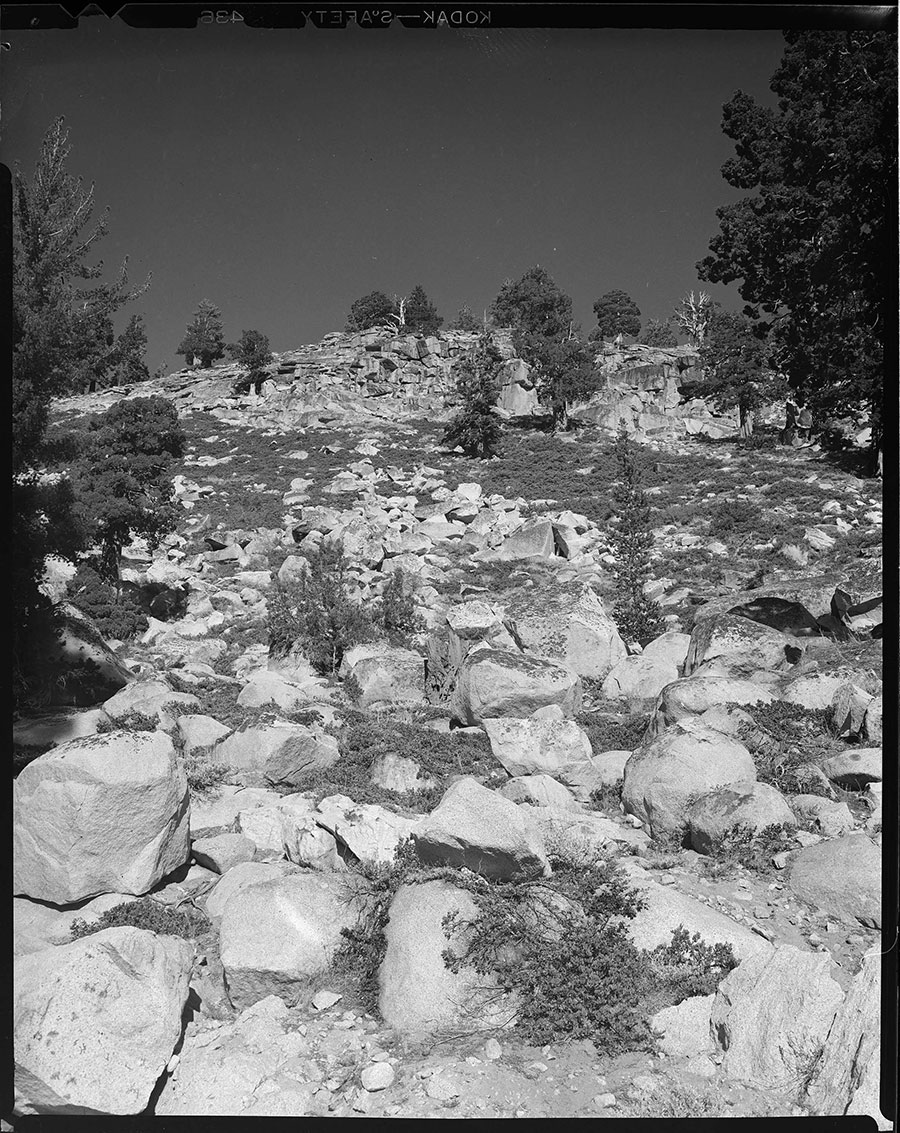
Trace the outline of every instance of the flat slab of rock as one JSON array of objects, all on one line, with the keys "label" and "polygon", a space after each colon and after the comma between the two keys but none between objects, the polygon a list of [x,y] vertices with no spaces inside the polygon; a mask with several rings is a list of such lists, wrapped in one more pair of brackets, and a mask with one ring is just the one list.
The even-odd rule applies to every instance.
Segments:
[{"label": "flat slab of rock", "polygon": [[297,866],[287,861],[273,862],[242,862],[231,869],[207,892],[204,904],[205,913],[216,926],[222,917],[226,903],[234,895],[250,885],[265,881],[270,881],[298,873]]},{"label": "flat slab of rock", "polygon": [[316,1112],[315,1092],[321,1088],[321,1073],[313,1057],[311,1042],[294,1028],[287,1004],[271,995],[250,1006],[230,1023],[207,1021],[204,1027],[189,1023],[177,1065],[165,1082],[154,1109],[155,1116],[214,1117],[287,1117],[302,1118]]},{"label": "flat slab of rock", "polygon": [[13,898],[13,956],[24,955],[70,942],[73,922],[78,918],[88,924],[96,922],[103,913],[123,903],[133,900],[133,896],[124,894],[104,894],[82,904],[61,908],[23,898]]},{"label": "flat slab of rock", "polygon": [[186,776],[177,759],[171,739],[162,732],[116,731],[69,741],[33,761],[21,771],[13,786],[13,892],[56,904],[68,904],[106,893],[143,894],[189,859],[189,794]]},{"label": "flat slab of rock", "polygon": [[423,819],[413,834],[418,854],[424,862],[464,867],[488,877],[505,878],[536,869],[548,870],[542,839],[533,822],[517,805],[482,786],[475,779],[467,777],[457,781],[445,793],[437,807]]},{"label": "flat slab of rock", "polygon": [[279,802],[282,797],[279,793],[268,788],[244,787],[236,785],[224,784],[217,788],[215,793],[193,798],[191,802],[190,825],[191,838],[198,838],[219,832],[225,832],[235,824],[238,814],[255,806],[271,805]]},{"label": "flat slab of rock", "polygon": [[16,1066],[16,1108],[21,1113],[74,1114],[138,1114],[144,1110],[180,1036],[182,1013],[187,1000],[193,951],[188,941],[130,927],[110,928],[81,940],[20,958],[14,968],[14,1047]]},{"label": "flat slab of rock", "polygon": [[399,845],[410,838],[419,825],[420,820],[403,816],[375,804],[357,804],[348,796],[334,795],[322,799],[311,816],[312,820],[346,847],[357,860],[377,864],[386,864],[394,860]]},{"label": "flat slab of rock", "polygon": [[340,754],[338,739],[320,729],[307,729],[305,735],[297,734],[274,751],[266,760],[263,771],[266,782],[281,786],[300,786],[311,772],[328,768],[338,761]]},{"label": "flat slab of rock", "polygon": [[355,646],[345,654],[340,671],[342,676],[350,675],[358,682],[361,692],[359,703],[364,708],[378,704],[425,703],[425,662],[423,656],[414,651],[376,643]]},{"label": "flat slab of rock", "polygon": [[226,833],[194,841],[191,847],[192,856],[197,864],[218,874],[223,874],[241,863],[253,861],[256,850],[256,846],[251,840],[240,834]]},{"label": "flat slab of rock", "polygon": [[771,953],[772,945],[748,928],[729,917],[710,908],[692,896],[681,892],[674,886],[662,886],[651,878],[647,872],[627,858],[622,858],[621,863],[627,874],[628,882],[638,888],[648,903],[633,919],[624,922],[629,935],[638,947],[651,950],[658,945],[670,943],[673,931],[681,925],[691,933],[698,932],[705,944],[727,943],[731,945],[738,960],[742,962],[752,955]]},{"label": "flat slab of rock", "polygon": [[882,851],[865,833],[846,835],[803,848],[793,860],[788,886],[796,896],[829,913],[849,921],[858,920],[863,926],[881,927],[881,885]]},{"label": "flat slab of rock", "polygon": [[608,699],[649,699],[657,697],[664,687],[678,679],[680,674],[677,666],[664,656],[651,654],[642,654],[623,658],[607,675],[602,686],[603,695]]},{"label": "flat slab of rock", "polygon": [[871,782],[881,782],[883,777],[882,748],[851,748],[826,760],[822,765],[822,769],[829,779],[840,786],[850,790],[862,790]]}]

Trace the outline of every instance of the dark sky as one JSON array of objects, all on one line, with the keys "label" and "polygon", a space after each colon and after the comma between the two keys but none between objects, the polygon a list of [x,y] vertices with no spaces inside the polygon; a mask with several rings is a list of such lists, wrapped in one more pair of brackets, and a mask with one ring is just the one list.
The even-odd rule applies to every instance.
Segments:
[{"label": "dark sky", "polygon": [[[144,313],[149,339],[148,364],[182,365],[174,352],[199,300],[209,298],[221,307],[229,342],[251,327],[266,333],[279,352],[342,328],[352,300],[374,289],[403,294],[420,282],[448,322],[465,301],[478,313],[494,299],[503,281],[540,262],[571,297],[585,330],[596,324],[591,304],[604,291],[622,287],[648,317],[666,317],[681,296],[698,285],[695,268],[717,229],[715,207],[737,198],[719,172],[734,147],[721,131],[721,107],[738,88],[769,101],[768,82],[783,53],[779,31],[633,30],[361,30],[270,30],[215,26],[184,30],[142,30],[98,15],[70,31],[4,32],[2,162],[31,172],[43,133],[56,115],[65,114],[71,148],[70,171],[96,183],[96,203],[110,206],[110,233],[100,248],[110,274],[127,253],[134,283],[153,273],[152,289],[128,309]],[[742,305],[735,285],[706,288],[732,308]]]}]

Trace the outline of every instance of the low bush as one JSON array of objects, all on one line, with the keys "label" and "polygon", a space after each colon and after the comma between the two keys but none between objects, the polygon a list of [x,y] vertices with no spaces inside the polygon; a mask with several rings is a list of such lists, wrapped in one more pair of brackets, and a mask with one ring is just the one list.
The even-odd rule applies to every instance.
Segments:
[{"label": "low bush", "polygon": [[99,721],[97,728],[97,734],[102,734],[119,731],[130,731],[134,732],[155,731],[159,728],[159,721],[157,717],[135,711],[131,711],[117,720],[107,719]]},{"label": "low bush", "polygon": [[148,897],[124,903],[104,912],[97,920],[89,923],[80,918],[73,919],[71,931],[71,940],[78,940],[109,928],[126,926],[138,928],[161,934],[177,936],[190,940],[200,936],[209,929],[208,919],[194,909],[183,911],[162,904]]},{"label": "low bush", "polygon": [[193,794],[200,796],[212,794],[227,781],[232,771],[231,767],[212,758],[208,749],[198,749],[182,756],[182,762],[187,778],[189,788]]},{"label": "low bush", "polygon": [[709,533],[716,538],[737,534],[765,531],[767,522],[759,505],[748,500],[725,499],[715,505],[709,525]]},{"label": "low bush", "polygon": [[740,824],[733,827],[714,845],[710,854],[700,860],[701,871],[710,878],[722,878],[731,876],[741,869],[764,876],[775,872],[773,859],[776,854],[793,850],[796,846],[791,828],[781,824],[773,824],[759,831],[751,826]]},{"label": "low bush", "polygon": [[68,597],[72,604],[92,620],[105,639],[124,641],[131,639],[146,630],[148,623],[147,617],[138,600],[128,590],[118,594],[115,586],[101,577],[100,573],[90,565],[82,563],[68,585]]},{"label": "low bush", "polygon": [[596,755],[615,750],[633,751],[641,744],[651,717],[644,713],[635,713],[626,715],[614,714],[601,710],[581,712],[575,717],[576,721],[587,734],[591,744],[592,752]]},{"label": "low bush", "polygon": [[[752,754],[757,771],[758,781],[774,786],[784,794],[808,793],[830,795],[830,791],[815,772],[816,764],[842,746],[836,743],[831,728],[829,709],[809,709],[784,701],[775,701],[770,704],[757,704],[752,708],[753,722],[742,725],[739,735]],[[733,704],[727,707],[741,707]]]},{"label": "low bush", "polygon": [[[484,778],[499,771],[491,754],[490,743],[485,734],[460,736],[439,732],[423,725],[373,719],[352,709],[344,710],[345,723],[334,731],[339,743],[340,759],[330,767],[311,771],[295,783],[291,790],[312,791],[320,798],[337,793],[346,794],[357,802],[393,806],[401,802],[414,811],[427,812],[438,803],[453,775],[472,775]],[[414,761],[421,769],[420,776],[432,780],[432,785],[402,795],[376,785],[372,780],[372,766],[378,758],[388,754],[395,754]]]}]

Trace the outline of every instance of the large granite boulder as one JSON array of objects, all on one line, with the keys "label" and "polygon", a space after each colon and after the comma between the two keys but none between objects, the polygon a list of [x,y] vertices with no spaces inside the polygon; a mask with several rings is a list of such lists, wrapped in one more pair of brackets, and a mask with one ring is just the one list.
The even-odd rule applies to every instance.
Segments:
[{"label": "large granite boulder", "polygon": [[193,950],[188,941],[131,927],[110,928],[77,941],[22,957],[15,963],[13,1036],[17,1112],[49,1114],[137,1114],[144,1111],[181,1035],[183,1009],[187,1002]]},{"label": "large granite boulder", "polygon": [[466,868],[491,878],[507,878],[538,869],[545,872],[549,869],[540,833],[523,809],[511,801],[480,785],[475,779],[467,777],[459,780],[448,788],[438,805],[413,832],[417,852],[423,861],[435,864],[448,864]]},{"label": "large granite boulder", "polygon": [[576,716],[581,704],[581,680],[575,672],[563,664],[544,657],[513,653],[501,649],[475,648],[467,655],[459,671],[453,707],[455,717],[468,725],[480,724],[484,719],[498,717],[529,717],[538,709],[551,705],[558,705],[566,716]]},{"label": "large granite boulder", "polygon": [[815,1115],[868,1115],[874,1118],[880,1130],[889,1130],[893,1126],[885,1117],[880,1108],[881,1028],[878,1023],[882,1008],[881,993],[881,970],[883,959],[879,950],[867,954],[834,1018],[819,1059],[807,1088],[805,1100]]},{"label": "large granite boulder", "polygon": [[168,874],[189,860],[189,792],[186,776],[177,759],[171,739],[165,733],[116,731],[71,741],[34,760],[21,771],[13,786],[13,892],[56,904],[74,903],[104,893],[144,894]]},{"label": "large granite boulder", "polygon": [[690,645],[684,667],[684,677],[689,677],[703,665],[708,669],[714,664],[719,672],[739,676],[751,674],[758,670],[781,670],[792,660],[799,660],[801,650],[795,642],[779,631],[746,618],[731,614],[723,614],[716,617],[701,620],[692,631]]},{"label": "large granite boulder", "polygon": [[690,805],[696,797],[721,787],[752,783],[756,777],[756,770],[750,753],[744,745],[722,733],[689,722],[674,725],[655,740],[642,743],[625,765],[622,801],[626,813],[634,814],[648,825],[652,836],[677,834],[684,830]]},{"label": "large granite boulder", "polygon": [[527,718],[511,717],[494,717],[484,720],[483,725],[491,744],[492,753],[512,777],[542,773],[559,778],[564,771],[573,765],[589,765],[592,757],[592,748],[587,734],[572,719],[566,719],[558,705],[552,705]]},{"label": "large granite boulder", "polygon": [[701,796],[687,811],[686,819],[691,847],[699,853],[711,853],[728,833],[738,827],[750,827],[757,833],[769,826],[780,825],[795,826],[794,815],[784,796],[775,788],[765,783],[752,782],[728,787],[721,787]]},{"label": "large granite boulder", "polygon": [[770,704],[777,698],[771,691],[751,681],[725,676],[696,676],[677,680],[666,686],[659,694],[648,727],[648,736],[658,736],[670,725],[686,717],[699,716],[710,708],[732,703],[746,706],[757,703]]},{"label": "large granite boulder", "polygon": [[852,833],[802,848],[792,862],[789,883],[791,892],[817,908],[850,923],[856,921],[868,927],[880,927],[882,904],[881,885],[882,851],[864,832]]},{"label": "large granite boulder", "polygon": [[449,971],[443,956],[448,947],[460,955],[468,934],[447,932],[444,927],[445,917],[455,913],[464,923],[477,920],[477,908],[470,894],[444,881],[435,880],[419,884],[408,884],[401,887],[393,898],[389,920],[385,930],[386,950],[379,972],[379,1008],[385,1023],[402,1035],[431,1038],[442,1030],[464,1026],[466,1031],[509,1026],[515,1022],[515,1010],[507,997],[498,997],[495,981],[464,966],[458,974]]},{"label": "large granite boulder", "polygon": [[220,954],[228,997],[239,1011],[272,994],[288,1000],[313,978],[326,970],[343,939],[340,929],[351,928],[357,923],[360,908],[340,878],[316,872],[294,874],[249,885],[233,894],[224,906],[220,930]]},{"label": "large granite boulder", "polygon": [[380,705],[425,703],[425,662],[422,655],[412,650],[391,646],[385,643],[355,645],[344,656],[340,669],[340,675],[345,678],[351,676],[358,683],[360,690],[359,705],[364,708]]},{"label": "large granite boulder", "polygon": [[728,1077],[758,1086],[787,1092],[796,1091],[822,1048],[843,999],[842,987],[830,976],[831,958],[827,953],[811,953],[787,945],[778,947],[766,954],[747,958],[719,984],[711,1015],[712,1031],[723,1054],[722,1068]]}]

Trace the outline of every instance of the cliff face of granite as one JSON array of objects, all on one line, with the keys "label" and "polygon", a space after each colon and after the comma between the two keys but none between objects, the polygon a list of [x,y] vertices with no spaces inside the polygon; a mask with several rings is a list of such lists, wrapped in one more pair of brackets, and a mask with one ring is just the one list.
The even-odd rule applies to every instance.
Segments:
[{"label": "cliff face of granite", "polygon": [[[233,387],[242,367],[229,362],[208,369],[190,368],[128,388],[107,390],[90,396],[90,409],[100,409],[120,398],[163,394],[184,411],[205,410],[238,416],[263,417],[275,428],[299,427],[354,418],[392,419],[407,414],[443,414],[455,404],[456,365],[478,338],[476,333],[445,330],[434,336],[400,335],[385,326],[362,332],[332,332],[317,342],[275,355],[260,395],[234,396]],[[574,416],[614,433],[622,420],[634,436],[674,436],[704,432],[716,437],[733,434],[736,425],[731,416],[714,416],[701,398],[685,398],[685,391],[701,377],[697,352],[688,345],[664,349],[638,345],[619,346],[606,343],[596,353],[597,391],[586,401],[573,406]],[[511,331],[492,331],[494,340],[504,358],[498,407],[508,416],[527,416],[541,411],[529,366],[514,354]],[[82,397],[65,399],[72,408],[79,408]]]}]

